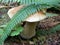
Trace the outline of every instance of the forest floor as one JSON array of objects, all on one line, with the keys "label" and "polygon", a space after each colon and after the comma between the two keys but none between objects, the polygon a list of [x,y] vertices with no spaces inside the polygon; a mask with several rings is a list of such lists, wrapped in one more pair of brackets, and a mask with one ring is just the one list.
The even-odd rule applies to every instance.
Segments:
[{"label": "forest floor", "polygon": [[[60,45],[60,31],[55,32],[57,33],[51,34],[50,34],[38,36],[37,35],[32,38],[28,40],[21,38],[20,35],[14,37],[10,37],[10,35],[6,40],[4,44],[5,45]],[[37,30],[42,29],[46,29],[51,28],[56,25],[60,24],[60,20],[60,16],[55,16],[55,17],[48,18],[43,21],[39,22],[36,28]],[[7,9],[0,9],[0,25],[6,24],[10,19],[9,18],[7,14],[6,14],[9,8],[5,8]],[[58,12],[56,10],[56,12],[52,10],[54,12],[52,13],[57,13],[60,15],[58,10]],[[58,21],[59,23],[57,23]],[[8,19],[8,20],[7,21],[7,19]]]}]

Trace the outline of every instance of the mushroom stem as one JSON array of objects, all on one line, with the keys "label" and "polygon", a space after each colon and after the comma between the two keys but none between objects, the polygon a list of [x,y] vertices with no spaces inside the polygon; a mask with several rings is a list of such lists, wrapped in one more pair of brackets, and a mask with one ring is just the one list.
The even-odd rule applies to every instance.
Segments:
[{"label": "mushroom stem", "polygon": [[25,27],[24,25],[24,29],[21,34],[21,37],[25,39],[29,39],[33,37],[33,35],[34,37],[36,33],[35,29],[36,29],[37,22],[26,22]]}]

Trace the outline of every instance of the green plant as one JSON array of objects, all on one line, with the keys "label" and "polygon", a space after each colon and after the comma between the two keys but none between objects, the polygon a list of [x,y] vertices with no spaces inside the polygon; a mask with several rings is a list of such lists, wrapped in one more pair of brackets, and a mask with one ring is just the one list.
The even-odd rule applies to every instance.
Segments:
[{"label": "green plant", "polygon": [[[5,41],[5,39],[9,36],[11,32],[14,28],[14,26],[15,28],[17,24],[23,22],[24,20],[25,19],[32,14],[33,14],[39,11],[43,11],[44,13],[45,10],[43,9],[47,9],[52,7],[57,8],[59,7],[60,10],[60,0],[0,0],[0,2],[5,3],[7,3],[18,2],[22,5],[27,5],[18,11],[17,12],[13,17],[8,23],[4,29],[4,31],[2,35],[0,37],[0,44]],[[45,12],[45,13],[46,13],[47,12]]]}]

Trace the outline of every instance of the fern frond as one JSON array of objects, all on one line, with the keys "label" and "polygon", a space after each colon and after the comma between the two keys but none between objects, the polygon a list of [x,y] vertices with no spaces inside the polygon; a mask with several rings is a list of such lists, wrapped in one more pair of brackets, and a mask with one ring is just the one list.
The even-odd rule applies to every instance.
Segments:
[{"label": "fern frond", "polygon": [[47,5],[59,4],[60,2],[60,0],[0,0],[0,2],[5,3],[11,3],[16,2],[20,2],[20,4],[24,4],[28,5],[33,4],[49,4]]},{"label": "fern frond", "polygon": [[58,16],[60,14],[50,13],[47,12],[46,15],[47,17],[51,17]]},{"label": "fern frond", "polygon": [[36,5],[30,5],[28,6],[27,6],[17,12],[14,16],[9,22],[5,28],[4,27],[4,31],[1,37],[0,38],[0,45],[3,41],[4,43],[4,40],[8,37],[12,30],[17,24],[22,22],[23,20],[24,22],[24,18],[25,19],[30,15],[36,12],[37,12],[37,10]]},{"label": "fern frond", "polygon": [[38,5],[38,4],[46,6],[47,5],[49,5],[51,7],[58,7],[56,8],[60,9],[60,0],[0,0],[0,3],[4,3],[7,4],[16,2],[24,5],[29,5],[33,4]]},{"label": "fern frond", "polygon": [[57,25],[50,29],[51,33],[55,32],[60,30],[60,24]]},{"label": "fern frond", "polygon": [[1,3],[13,3],[17,1],[18,0],[0,0]]},{"label": "fern frond", "polygon": [[23,27],[21,26],[17,27],[15,27],[15,29],[11,32],[10,36],[16,36],[20,34],[23,30]]},{"label": "fern frond", "polygon": [[55,4],[60,3],[60,0],[0,0],[0,2],[7,3],[18,2],[20,2],[20,4],[28,4],[26,5],[33,4]]},{"label": "fern frond", "polygon": [[42,5],[43,4],[48,5],[54,7],[60,7],[60,0],[21,0],[19,1],[21,5],[22,4],[27,5],[34,4],[38,5],[38,4]]},{"label": "fern frond", "polygon": [[56,5],[55,6],[56,9],[60,10],[60,4]]},{"label": "fern frond", "polygon": [[19,2],[22,4],[28,4],[26,5],[31,4],[58,4],[56,3],[60,2],[59,0],[20,0]]}]

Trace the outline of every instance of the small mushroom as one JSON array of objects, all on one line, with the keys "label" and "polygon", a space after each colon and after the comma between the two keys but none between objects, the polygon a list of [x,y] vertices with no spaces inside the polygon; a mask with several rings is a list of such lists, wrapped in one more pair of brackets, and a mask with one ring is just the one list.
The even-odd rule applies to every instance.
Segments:
[{"label": "small mushroom", "polygon": [[[36,13],[29,16],[29,17],[24,20],[25,22],[26,20],[26,24],[24,26],[24,30],[20,33],[22,34],[20,34],[22,38],[27,39],[29,39],[33,37],[33,35],[34,37],[36,33],[35,28],[36,30],[36,26],[38,22],[38,21],[42,20],[46,18],[46,15],[42,12],[44,11],[38,11],[40,12],[36,12]],[[9,10],[8,13],[8,14],[11,19],[15,13],[20,9],[24,7],[22,6],[17,6],[19,7],[15,7]]]}]

